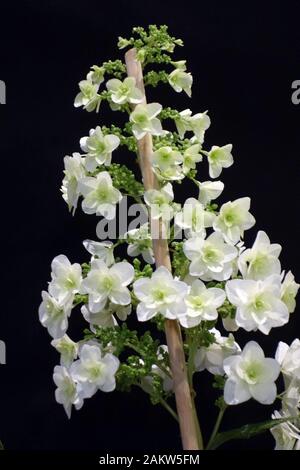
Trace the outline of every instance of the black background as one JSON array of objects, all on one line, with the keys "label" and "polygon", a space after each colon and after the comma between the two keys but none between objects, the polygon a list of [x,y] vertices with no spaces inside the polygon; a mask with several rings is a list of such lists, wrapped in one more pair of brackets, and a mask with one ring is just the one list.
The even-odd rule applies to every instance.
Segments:
[{"label": "black background", "polygon": [[[208,109],[213,124],[206,134],[206,147],[232,142],[235,165],[221,174],[226,186],[221,202],[243,196],[252,197],[252,211],[257,221],[256,230],[264,229],[273,241],[283,244],[282,261],[283,269],[292,269],[299,281],[298,215],[299,181],[299,125],[300,107],[291,103],[291,83],[300,77],[299,64],[300,38],[298,1],[246,2],[162,1],[34,1],[1,3],[0,48],[0,78],[7,84],[7,104],[0,106],[0,136],[2,211],[2,277],[0,337],[7,344],[7,365],[0,367],[0,436],[7,449],[40,450],[48,449],[67,450],[142,450],[181,449],[177,426],[164,410],[150,405],[147,396],[138,391],[128,394],[98,394],[85,402],[84,407],[68,421],[62,407],[55,403],[52,371],[59,357],[50,344],[51,338],[38,322],[37,312],[41,291],[49,280],[51,259],[62,252],[73,261],[84,262],[87,258],[81,243],[84,238],[95,238],[96,218],[77,212],[74,218],[69,214],[59,192],[63,166],[63,156],[79,149],[79,138],[87,134],[90,128],[119,119],[104,106],[98,116],[73,108],[78,82],[83,79],[91,65],[123,56],[116,48],[117,35],[129,36],[132,26],[152,24],[168,24],[172,34],[185,40],[185,48],[177,51],[177,59],[186,58],[194,79],[192,102],[165,86],[149,92],[149,101],[158,101],[182,110],[190,106],[194,113]],[[196,375],[197,403],[207,438],[215,417],[209,374]],[[229,410],[223,428],[269,418],[274,407],[264,407],[253,401]],[[259,333],[253,336],[264,346],[267,354],[274,355],[278,339],[290,341],[299,335],[299,310],[284,328],[272,330],[269,338]],[[273,447],[272,437],[268,435],[248,441],[231,444],[226,448],[260,449]],[[79,314],[73,313],[69,335],[78,340],[83,323]],[[177,200],[183,200],[195,190],[184,184]],[[205,163],[201,168],[200,179],[208,179]],[[250,245],[256,233],[253,229],[245,238]],[[237,334],[242,346],[250,337]],[[119,151],[119,161],[130,157]]]}]

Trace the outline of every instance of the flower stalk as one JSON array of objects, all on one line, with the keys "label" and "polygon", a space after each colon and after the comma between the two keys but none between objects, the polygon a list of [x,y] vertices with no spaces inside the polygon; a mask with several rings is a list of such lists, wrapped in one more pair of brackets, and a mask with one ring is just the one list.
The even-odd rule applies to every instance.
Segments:
[{"label": "flower stalk", "polygon": [[[165,322],[165,329],[167,342],[169,350],[170,364],[174,382],[174,390],[182,442],[184,450],[200,450],[203,448],[201,432],[197,431],[196,415],[190,388],[187,371],[181,331],[177,320],[171,320],[167,319]],[[148,132],[143,138],[137,141],[139,160],[145,190],[158,189],[158,182],[152,169],[152,165],[151,161],[153,152],[152,137]],[[133,48],[125,53],[125,59],[128,76],[136,78],[136,86],[143,94],[143,101],[146,105],[146,98],[144,86],[142,67],[136,56],[136,50]],[[156,267],[164,266],[171,271],[171,264],[167,240],[161,236],[161,227],[158,227],[159,236],[153,240],[153,250],[155,259]],[[151,221],[154,225],[159,224],[159,221]]]}]

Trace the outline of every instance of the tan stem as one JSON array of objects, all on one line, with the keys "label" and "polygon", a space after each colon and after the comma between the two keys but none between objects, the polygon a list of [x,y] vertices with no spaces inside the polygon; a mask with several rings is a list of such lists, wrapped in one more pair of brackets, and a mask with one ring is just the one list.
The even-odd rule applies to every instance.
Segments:
[{"label": "tan stem", "polygon": [[[188,450],[198,450],[203,448],[202,444],[201,433],[197,432],[197,427],[196,420],[188,378],[180,326],[176,320],[169,320],[167,319],[165,323],[165,330],[169,353],[170,363],[174,384],[174,390],[181,434],[183,449]],[[139,160],[145,190],[153,189],[159,187],[157,180],[153,172],[151,163],[153,150],[152,136],[146,133],[145,137],[137,141]],[[125,55],[128,76],[135,77],[137,87],[142,91],[144,98],[144,104],[146,104],[146,98],[141,64],[137,59],[135,49],[130,49]],[[153,249],[156,263],[156,267],[164,266],[171,271],[171,264],[167,239],[161,236],[153,238]],[[161,229],[157,232],[161,235]]]}]

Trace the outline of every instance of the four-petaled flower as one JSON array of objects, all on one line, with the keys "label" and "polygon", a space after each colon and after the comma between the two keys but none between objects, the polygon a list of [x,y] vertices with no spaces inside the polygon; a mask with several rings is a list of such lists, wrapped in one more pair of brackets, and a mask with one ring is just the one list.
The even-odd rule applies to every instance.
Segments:
[{"label": "four-petaled flower", "polygon": [[265,278],[273,274],[280,274],[281,268],[280,262],[278,259],[282,247],[278,244],[271,244],[269,238],[265,232],[259,230],[255,241],[251,249],[247,249],[240,254],[238,262],[239,269],[244,278],[257,280]]},{"label": "four-petaled flower", "polygon": [[112,152],[120,145],[120,140],[118,136],[112,134],[104,135],[103,134],[100,126],[98,126],[94,129],[91,129],[89,133],[89,137],[84,137],[80,139],[80,145],[82,150],[86,152],[85,165],[86,169],[91,172],[95,171],[98,165],[104,165],[109,166],[111,162]]},{"label": "four-petaled flower", "polygon": [[130,293],[127,287],[132,281],[134,277],[134,267],[125,261],[117,263],[109,268],[102,260],[96,259],[91,262],[91,269],[86,278],[82,281],[82,285],[81,289],[82,293],[87,293],[89,298],[88,302],[89,308],[92,313],[97,313],[104,308],[107,300],[109,300],[115,304],[128,305],[131,301]]},{"label": "four-petaled flower", "polygon": [[82,202],[82,208],[85,213],[90,214],[102,215],[104,217],[109,220],[114,219],[116,211],[116,205],[122,200],[122,195],[120,191],[113,186],[111,177],[108,172],[104,171],[99,173],[96,177],[87,177],[82,179],[79,185],[80,191],[84,198]]},{"label": "four-petaled flower", "polygon": [[132,131],[137,140],[141,139],[148,133],[157,136],[164,134],[160,120],[156,116],[162,111],[162,106],[158,103],[151,103],[149,104],[138,104],[130,116],[130,120],[133,124],[132,127]]},{"label": "four-petaled flower", "polygon": [[53,297],[46,291],[42,291],[42,302],[39,308],[39,319],[42,325],[47,328],[50,335],[55,339],[60,338],[64,335],[68,327],[68,317],[70,316],[72,308],[72,299],[69,298],[60,300],[60,301]]},{"label": "four-petaled flower", "polygon": [[221,232],[227,242],[235,244],[243,237],[244,231],[249,229],[255,224],[255,220],[253,216],[249,213],[250,205],[251,201],[249,197],[243,197],[245,198],[240,198],[232,202],[228,202],[222,205],[219,214],[216,219],[213,226],[214,230]]},{"label": "four-petaled flower", "polygon": [[143,100],[143,95],[141,91],[136,87],[136,81],[134,77],[126,77],[123,82],[121,80],[114,78],[109,80],[106,84],[107,89],[110,93],[110,98],[114,104],[118,105],[122,105],[126,103],[135,104],[140,104]]},{"label": "four-petaled flower", "polygon": [[233,158],[231,153],[232,149],[232,144],[228,144],[221,147],[217,146],[213,146],[207,154],[209,165],[209,174],[211,178],[216,178],[222,173],[222,168],[226,168],[230,167],[233,163]]},{"label": "four-petaled flower", "polygon": [[190,97],[191,97],[191,89],[193,81],[193,78],[191,74],[186,72],[180,68],[177,68],[171,72],[168,77],[168,81],[169,83],[176,92],[180,92],[185,91],[186,94]]},{"label": "four-petaled flower", "polygon": [[266,358],[262,349],[256,342],[250,341],[245,346],[241,354],[228,357],[224,361],[224,370],[227,376],[224,391],[224,399],[227,404],[234,405],[242,403],[252,398],[263,404],[270,404],[274,402],[276,398],[277,390],[275,382],[279,375],[280,369],[278,362],[272,358]]},{"label": "four-petaled flower", "polygon": [[51,274],[52,279],[49,285],[49,293],[59,301],[57,302],[64,302],[69,299],[73,300],[75,294],[79,292],[80,287],[82,279],[82,275],[81,267],[78,263],[72,264],[65,255],[57,255],[53,260],[51,266],[52,271]]},{"label": "four-petaled flower", "polygon": [[173,215],[173,209],[170,205],[174,197],[173,189],[172,184],[168,183],[159,190],[154,189],[152,190],[145,191],[144,198],[146,205],[151,208],[151,218],[154,220],[161,218],[164,220],[170,220]]},{"label": "four-petaled flower", "polygon": [[216,280],[221,281],[229,279],[233,270],[233,262],[238,253],[237,249],[233,246],[226,244],[221,234],[214,231],[207,239],[196,237],[191,238],[184,242],[183,249],[186,256],[191,262],[189,269],[190,275],[200,277],[203,281]]},{"label": "four-petaled flower", "polygon": [[287,323],[289,318],[289,313],[287,308],[280,298],[280,288],[281,290],[280,276],[275,274],[263,280],[247,280],[239,279],[231,280],[226,283],[226,290],[227,296],[230,302],[237,307],[235,320],[238,326],[242,327],[247,331],[258,330],[267,335],[272,327],[278,327]]},{"label": "four-petaled flower", "polygon": [[159,313],[166,318],[175,319],[185,314],[186,308],[184,301],[184,298],[188,290],[187,284],[181,281],[174,279],[172,275],[166,267],[159,267],[153,274],[151,278],[141,278],[134,282],[133,286],[135,295],[140,302],[137,307],[137,316],[139,321],[147,321]]},{"label": "four-petaled flower", "polygon": [[179,318],[181,325],[186,328],[197,326],[203,321],[207,321],[216,320],[218,317],[217,309],[223,304],[226,297],[224,290],[217,288],[207,288],[203,282],[199,280],[195,280],[192,284],[188,294],[185,296],[185,303],[187,307],[186,315]]},{"label": "four-petaled flower", "polygon": [[76,383],[69,371],[66,367],[62,366],[56,366],[54,369],[53,379],[55,384],[58,387],[55,391],[55,396],[57,403],[62,404],[69,419],[71,416],[71,411],[73,404],[78,411],[82,407],[83,403],[84,395],[83,390],[81,385]]},{"label": "four-petaled flower", "polygon": [[204,181],[203,183],[199,182],[199,201],[204,205],[205,205],[216,199],[222,192],[224,188],[224,183],[220,181]]},{"label": "four-petaled flower", "polygon": [[84,344],[79,352],[79,359],[73,363],[70,369],[72,377],[79,383],[82,388],[85,397],[90,398],[98,389],[105,392],[110,392],[114,390],[116,385],[115,376],[120,363],[117,357],[110,353],[106,353],[103,357],[100,347],[95,344]]},{"label": "four-petaled flower", "polygon": [[98,111],[100,105],[101,99],[100,95],[98,94],[99,84],[94,83],[90,79],[86,80],[79,81],[80,92],[75,96],[74,106],[77,107],[83,106],[88,112],[94,111],[95,109]]}]

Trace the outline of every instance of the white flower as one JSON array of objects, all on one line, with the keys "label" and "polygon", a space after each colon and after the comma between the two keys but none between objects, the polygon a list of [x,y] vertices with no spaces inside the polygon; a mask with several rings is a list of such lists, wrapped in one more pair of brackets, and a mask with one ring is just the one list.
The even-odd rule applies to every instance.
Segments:
[{"label": "white flower", "polygon": [[152,158],[152,162],[153,166],[158,168],[162,171],[168,170],[170,167],[178,165],[182,163],[183,162],[183,158],[180,152],[174,150],[170,147],[168,146],[165,146],[161,147],[153,153]]},{"label": "white flower", "polygon": [[211,227],[213,223],[214,215],[210,212],[205,211],[204,207],[197,199],[193,198],[188,198],[185,202],[182,211],[178,212],[175,217],[175,222],[177,226],[187,231],[187,236],[189,237],[194,236],[205,237],[206,233],[205,227]]},{"label": "white flower", "polygon": [[193,81],[193,78],[191,74],[192,73],[188,73],[182,70],[182,68],[176,68],[175,70],[170,73],[168,77],[168,81],[169,83],[176,92],[180,92],[185,91],[188,96],[191,97],[191,89]]},{"label": "white flower", "polygon": [[82,204],[82,208],[85,213],[90,214],[102,215],[104,217],[109,220],[114,219],[116,210],[116,204],[120,202],[122,198],[121,192],[113,186],[111,178],[108,172],[104,171],[99,173],[96,177],[89,177],[83,178],[80,182],[80,191],[84,198]]},{"label": "white flower", "polygon": [[288,310],[286,306],[280,299],[280,275],[274,275],[262,280],[257,281],[251,280],[231,280],[226,283],[226,290],[227,296],[230,302],[237,307],[235,320],[238,326],[243,327],[246,331],[259,330],[265,334],[269,333],[272,327],[278,327],[287,323],[289,318]]},{"label": "white flower", "polygon": [[276,359],[281,366],[281,370],[284,376],[286,385],[287,386],[289,385],[293,378],[295,378],[300,381],[300,341],[297,337],[292,343],[289,347],[286,343],[280,341],[277,348],[276,355]]},{"label": "white flower", "polygon": [[93,326],[108,327],[117,326],[118,323],[114,315],[116,315],[120,320],[125,321],[127,317],[131,312],[131,304],[125,306],[121,305],[114,304],[110,302],[110,303],[98,312],[94,313],[89,310],[88,306],[84,305],[81,308],[81,312],[84,318],[90,325],[91,330],[94,331]]},{"label": "white flower", "polygon": [[151,103],[149,104],[138,104],[130,116],[130,120],[133,124],[132,131],[137,140],[141,139],[148,133],[155,135],[162,135],[163,131],[160,120],[156,116],[162,111],[162,106],[158,103]]},{"label": "white flower", "polygon": [[130,293],[127,287],[132,281],[134,277],[134,268],[127,261],[116,263],[110,269],[102,260],[94,259],[91,264],[91,269],[86,277],[82,282],[82,293],[87,293],[89,296],[89,308],[92,313],[97,313],[104,308],[107,300],[109,300],[115,304],[128,305],[131,301]]},{"label": "white flower", "polygon": [[85,240],[84,239],[83,244],[86,250],[92,255],[92,259],[98,258],[99,259],[105,262],[107,266],[111,266],[114,262],[114,255],[113,251],[114,247],[113,243],[109,241],[98,242],[90,240]]},{"label": "white flower", "polygon": [[281,299],[286,305],[287,306],[290,313],[293,313],[296,307],[296,303],[295,298],[297,294],[300,284],[296,283],[294,277],[294,276],[290,270],[286,275],[281,287]]},{"label": "white flower", "polygon": [[185,303],[187,307],[186,315],[179,318],[181,325],[186,328],[197,326],[203,321],[210,321],[218,318],[218,314],[217,309],[223,304],[226,297],[224,290],[217,288],[207,288],[203,282],[199,280],[195,280],[192,284],[188,294],[185,296]]},{"label": "white flower", "polygon": [[[300,429],[296,425],[291,422],[287,421],[273,427],[270,430],[276,442],[275,450],[300,450]],[[274,419],[280,419],[290,417],[287,413],[282,410],[281,412],[275,410],[271,417]]]},{"label": "white flower", "polygon": [[207,181],[203,182],[199,182],[199,187],[200,191],[198,200],[204,205],[205,205],[216,199],[222,192],[224,188],[224,183],[220,181]]},{"label": "white flower", "polygon": [[113,327],[118,325],[117,321],[113,315],[109,307],[106,307],[99,310],[99,312],[94,313],[90,311],[87,305],[83,305],[81,308],[81,312],[84,318],[90,325],[90,327],[91,331],[95,331],[95,326],[106,328],[107,327]]},{"label": "white flower", "polygon": [[184,179],[185,175],[184,174],[181,166],[177,165],[174,165],[167,168],[164,170],[162,170],[157,167],[153,167],[154,172],[157,177],[158,181],[164,182],[167,181],[178,181]]},{"label": "white flower", "polygon": [[278,257],[281,251],[281,246],[278,244],[271,244],[269,238],[265,232],[259,230],[255,241],[251,249],[247,249],[240,254],[238,262],[239,269],[244,278],[257,280],[265,278],[273,274],[280,274],[281,266]]},{"label": "white flower", "polygon": [[52,280],[49,285],[49,293],[58,300],[59,303],[67,301],[67,299],[73,300],[75,294],[79,292],[80,287],[82,279],[82,273],[80,264],[76,263],[72,265],[65,255],[59,255],[54,258],[51,265],[52,272],[51,273]]},{"label": "white flower", "polygon": [[204,136],[205,132],[209,127],[211,122],[209,117],[206,112],[202,113],[198,113],[192,116],[192,112],[189,108],[179,113],[179,117],[175,118],[175,122],[180,138],[184,138],[185,132],[190,131],[194,132],[195,135],[200,144],[202,144],[204,140]]},{"label": "white flower", "polygon": [[227,378],[224,389],[224,399],[227,404],[232,405],[243,403],[252,397],[259,402],[263,404],[270,404],[274,402],[276,398],[277,390],[275,382],[279,375],[280,371],[279,365],[275,359],[271,358],[266,358],[262,349],[255,341],[250,341],[245,346],[241,354],[228,357],[224,361],[224,370],[228,378]]},{"label": "white flower", "polygon": [[137,307],[137,316],[139,321],[147,321],[159,313],[166,318],[172,319],[179,318],[180,316],[185,314],[186,308],[184,301],[184,297],[188,290],[188,286],[184,282],[174,279],[171,273],[164,267],[159,267],[153,274],[151,278],[141,278],[134,282],[133,286],[135,295],[140,302]]},{"label": "white flower", "polygon": [[99,84],[94,83],[90,80],[83,80],[79,82],[80,93],[77,94],[75,98],[74,105],[76,107],[82,106],[89,112],[96,110],[98,111],[100,105],[101,99],[100,95],[98,95]]},{"label": "white flower", "polygon": [[233,158],[231,153],[232,149],[232,144],[228,144],[221,147],[217,146],[213,146],[207,154],[209,165],[209,174],[211,178],[216,178],[222,173],[222,168],[226,168],[230,167],[233,163]]},{"label": "white flower", "polygon": [[80,144],[81,148],[87,155],[85,161],[85,166],[88,171],[93,172],[98,165],[104,165],[108,166],[111,164],[112,152],[119,146],[120,142],[119,137],[113,134],[103,135],[100,125],[95,128],[96,129],[91,129],[89,133],[89,137],[84,137],[80,139]]},{"label": "white flower", "polygon": [[79,382],[82,387],[85,397],[90,397],[99,389],[105,392],[110,392],[114,390],[116,385],[115,376],[120,364],[118,358],[110,353],[106,353],[103,357],[102,355],[100,347],[96,345],[84,344],[79,353],[80,359],[74,362],[71,367],[71,374],[74,379]]},{"label": "white flower", "polygon": [[144,198],[146,205],[151,208],[151,216],[154,220],[158,219],[162,217],[164,220],[168,220],[172,218],[173,214],[173,210],[170,204],[173,201],[174,197],[173,189],[171,184],[169,182],[159,190],[153,189],[145,191]]},{"label": "white flower", "polygon": [[61,354],[61,365],[67,367],[69,367],[73,361],[73,360],[77,358],[78,348],[78,344],[71,340],[67,334],[66,334],[59,339],[55,339],[51,341],[51,345]]},{"label": "white flower", "polygon": [[68,317],[70,316],[72,308],[72,299],[67,298],[59,301],[53,297],[47,292],[43,290],[42,295],[43,300],[39,308],[39,319],[42,325],[47,328],[50,335],[54,338],[61,338],[67,330],[68,326]]},{"label": "white flower", "polygon": [[85,159],[81,157],[79,153],[73,153],[72,156],[64,156],[64,164],[65,168],[64,172],[65,176],[63,180],[61,190],[63,194],[63,199],[67,202],[69,209],[73,208],[76,209],[80,193],[78,187],[78,182],[86,176],[85,163]]},{"label": "white flower", "polygon": [[62,404],[69,419],[71,417],[71,413],[72,405],[74,405],[77,410],[81,408],[83,404],[83,398],[82,387],[76,383],[67,369],[63,366],[56,366],[54,369],[53,379],[55,384],[57,388],[55,391],[55,396],[57,403]]},{"label": "white flower", "polygon": [[153,264],[154,262],[154,258],[152,246],[152,240],[151,236],[149,232],[149,224],[145,222],[140,228],[131,230],[126,233],[125,237],[129,245],[128,244],[127,252],[129,256],[136,257],[141,255],[146,263]]},{"label": "white flower", "polygon": [[122,82],[121,80],[114,78],[108,81],[106,84],[107,90],[111,92],[110,97],[113,102],[118,105],[122,105],[126,103],[135,104],[141,103],[143,100],[143,95],[141,91],[136,87],[136,81],[134,77],[128,77]]},{"label": "white flower", "polygon": [[100,67],[96,65],[94,65],[91,67],[91,71],[88,73],[86,78],[93,83],[99,86],[100,86],[100,84],[104,82],[104,77],[105,71],[104,67]]},{"label": "white flower", "polygon": [[215,221],[213,226],[215,230],[221,232],[226,240],[234,244],[240,240],[240,237],[243,237],[244,231],[251,228],[255,224],[255,220],[253,216],[249,213],[250,205],[251,201],[249,197],[243,197],[245,198],[240,198],[232,202],[230,201],[222,205],[218,216]]},{"label": "white flower", "polygon": [[195,367],[197,371],[201,371],[205,369],[211,373],[215,375],[224,375],[223,363],[225,358],[237,354],[241,351],[239,346],[236,342],[232,334],[227,337],[222,337],[219,331],[213,328],[210,332],[214,334],[215,338],[215,342],[211,344],[207,347],[200,347],[197,351],[195,357]]},{"label": "white flower", "polygon": [[195,169],[196,167],[196,163],[201,162],[203,158],[199,151],[201,147],[200,144],[194,144],[189,147],[184,151],[183,158],[183,170],[186,175],[191,169]]},{"label": "white flower", "polygon": [[237,256],[237,249],[234,247],[225,243],[221,234],[214,232],[205,240],[199,237],[195,237],[185,241],[183,247],[184,253],[191,262],[189,269],[190,274],[193,276],[198,276],[203,280],[216,280],[220,281],[227,280],[231,276],[233,267],[232,268],[233,261]]},{"label": "white flower", "polygon": [[[284,374],[284,380],[286,388],[282,400],[282,409],[286,412],[291,416],[295,416],[299,418],[300,406],[300,381],[297,375],[293,376],[294,375],[288,376]],[[300,420],[299,423],[300,425]]]}]

